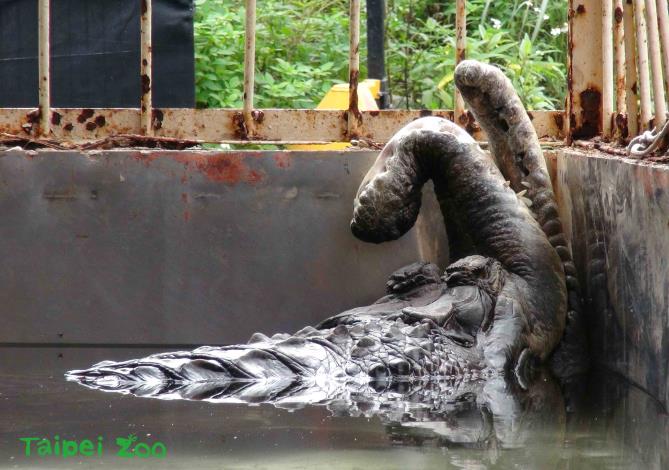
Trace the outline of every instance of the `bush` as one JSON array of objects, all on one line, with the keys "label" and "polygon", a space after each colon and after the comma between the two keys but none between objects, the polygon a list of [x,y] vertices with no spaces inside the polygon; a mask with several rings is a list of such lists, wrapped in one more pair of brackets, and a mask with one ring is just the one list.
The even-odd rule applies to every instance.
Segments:
[{"label": "bush", "polygon": [[[348,80],[348,0],[266,0],[258,4],[256,68],[256,106],[262,108],[274,107],[313,108],[332,84]],[[531,1],[495,2],[488,0],[469,0],[468,4],[468,36],[467,57],[498,64],[512,80],[525,104],[531,109],[556,109],[561,107],[566,93],[566,28],[567,0],[543,0],[535,6]],[[453,75],[455,48],[455,2],[451,0],[387,0],[387,68],[394,105],[398,107],[425,108],[453,108]],[[239,0],[196,0],[195,31],[196,57],[196,95],[199,107],[241,107],[243,72],[244,10]],[[361,76],[365,77],[364,11],[361,55]]]},{"label": "bush", "polygon": [[[259,2],[257,13],[255,106],[262,108],[280,107],[313,108],[334,83],[348,80],[348,9],[346,0],[291,0]],[[196,0],[195,28],[196,98],[199,106],[214,107],[240,107],[242,102],[244,46],[244,8],[239,0]]]}]

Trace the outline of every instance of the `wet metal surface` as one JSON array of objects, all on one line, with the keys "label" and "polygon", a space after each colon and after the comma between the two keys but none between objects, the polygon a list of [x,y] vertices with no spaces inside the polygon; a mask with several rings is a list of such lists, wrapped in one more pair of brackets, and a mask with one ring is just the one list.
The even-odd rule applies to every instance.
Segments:
[{"label": "wet metal surface", "polygon": [[592,352],[598,362],[605,364],[646,389],[664,403],[669,403],[669,255],[669,166],[618,158],[599,153],[570,149],[559,152],[556,168],[557,192],[560,212],[585,291],[586,311]]},{"label": "wet metal surface", "polygon": [[127,151],[90,153],[13,151],[0,154],[0,210],[4,217],[0,229],[0,310],[0,343],[217,344],[237,342],[257,331],[293,331],[355,306],[369,304],[383,295],[386,278],[396,269],[420,259],[446,264],[444,223],[431,191],[416,227],[399,241],[381,245],[365,244],[355,239],[349,230],[354,194],[377,152],[344,152],[340,153]]},{"label": "wet metal surface", "polygon": [[[477,400],[464,396],[458,401],[440,400],[440,396],[411,395],[407,389],[394,395],[382,391],[374,394],[360,393],[347,400],[327,401],[312,406],[224,404],[193,400],[160,400],[100,392],[66,382],[61,374],[71,367],[105,358],[124,359],[152,352],[148,350],[41,348],[0,348],[0,357],[13,359],[0,361],[0,468],[90,468],[94,467],[149,468],[303,469],[312,468],[356,469],[556,468],[585,469],[666,468],[668,461],[667,416],[651,397],[608,374],[598,374],[559,386],[547,376],[529,393],[511,388],[489,390],[500,406],[490,408],[483,405],[490,396]],[[103,439],[103,454],[86,457],[41,457],[25,455],[25,444],[18,438],[35,437],[54,439],[57,434],[61,440]],[[143,443],[163,443],[167,450],[165,458],[118,458],[116,440],[134,434]]]}]

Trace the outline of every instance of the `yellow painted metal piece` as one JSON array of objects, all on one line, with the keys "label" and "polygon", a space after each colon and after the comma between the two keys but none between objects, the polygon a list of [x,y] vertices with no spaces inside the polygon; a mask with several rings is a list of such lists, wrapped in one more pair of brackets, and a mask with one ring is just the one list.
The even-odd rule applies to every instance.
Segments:
[{"label": "yellow painted metal piece", "polygon": [[[349,103],[349,84],[335,84],[331,88],[317,106],[316,109],[323,110],[347,110]],[[367,79],[358,84],[358,106],[360,111],[373,111],[379,109],[375,100],[379,98],[380,94],[380,80],[372,79]],[[339,142],[330,144],[294,145],[286,146],[291,150],[340,150],[349,147],[351,143],[345,142]]]}]

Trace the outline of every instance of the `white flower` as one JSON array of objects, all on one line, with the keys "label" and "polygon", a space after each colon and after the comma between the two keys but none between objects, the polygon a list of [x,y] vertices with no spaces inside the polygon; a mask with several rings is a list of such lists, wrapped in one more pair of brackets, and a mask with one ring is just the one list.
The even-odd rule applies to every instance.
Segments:
[{"label": "white flower", "polygon": [[562,29],[558,27],[554,28],[551,28],[550,34],[555,37],[556,36],[560,35],[562,33]]},{"label": "white flower", "polygon": [[499,20],[495,18],[491,18],[492,25],[494,29],[500,29],[502,25],[502,22]]}]

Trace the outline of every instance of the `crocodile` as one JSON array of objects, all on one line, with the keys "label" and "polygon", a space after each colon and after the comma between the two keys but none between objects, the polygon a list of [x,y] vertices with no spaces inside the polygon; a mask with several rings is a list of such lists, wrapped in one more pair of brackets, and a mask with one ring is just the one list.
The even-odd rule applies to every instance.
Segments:
[{"label": "crocodile", "polygon": [[408,124],[389,140],[364,178],[354,202],[351,232],[364,242],[379,243],[399,238],[413,226],[420,211],[422,188],[431,179],[446,223],[451,256],[459,258],[442,272],[432,263],[418,262],[397,270],[388,279],[386,295],[371,305],[349,310],[292,334],[254,334],[247,343],[227,346],[204,346],[191,351],[161,353],[127,361],[103,361],[87,369],[68,371],[67,378],[95,388],[139,393],[143,390],[170,390],[197,383],[226,383],[226,396],[242,395],[250,382],[263,399],[287,396],[299,391],[336,387],[364,386],[372,382],[457,379],[468,383],[513,376],[525,388],[536,364],[548,361],[563,337],[569,312],[577,308],[578,295],[571,295],[577,285],[570,252],[562,232],[550,181],[536,133],[529,117],[508,78],[496,67],[469,60],[461,62],[455,70],[455,82],[472,113],[488,136],[491,153],[485,152],[470,134],[447,119],[427,115]]}]

